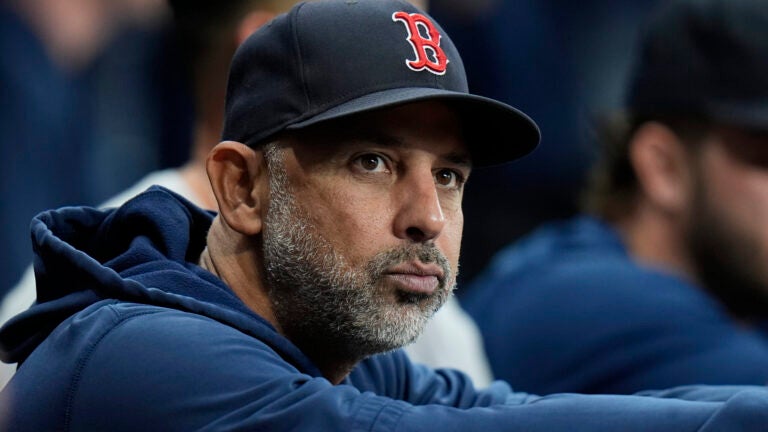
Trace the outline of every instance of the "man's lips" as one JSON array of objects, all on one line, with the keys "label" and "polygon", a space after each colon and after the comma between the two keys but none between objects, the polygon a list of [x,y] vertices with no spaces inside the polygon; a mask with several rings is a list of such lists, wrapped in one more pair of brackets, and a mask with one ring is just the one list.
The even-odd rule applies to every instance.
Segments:
[{"label": "man's lips", "polygon": [[389,280],[394,282],[400,290],[414,294],[431,295],[438,287],[445,275],[441,267],[435,264],[426,264],[419,262],[410,262],[397,265],[388,269],[384,274]]}]

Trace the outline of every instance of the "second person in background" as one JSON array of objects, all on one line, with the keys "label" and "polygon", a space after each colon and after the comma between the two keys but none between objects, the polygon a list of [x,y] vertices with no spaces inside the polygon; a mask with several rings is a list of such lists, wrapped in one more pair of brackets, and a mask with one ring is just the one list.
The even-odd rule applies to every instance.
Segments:
[{"label": "second person in background", "polygon": [[585,212],[569,221],[551,223],[502,251],[469,288],[463,304],[480,325],[494,374],[514,384],[517,389],[534,392],[632,393],[641,389],[691,384],[766,384],[768,380],[768,140],[768,7],[760,0],[682,0],[663,3],[644,33],[627,91],[626,112],[606,129],[605,147],[588,191]]}]

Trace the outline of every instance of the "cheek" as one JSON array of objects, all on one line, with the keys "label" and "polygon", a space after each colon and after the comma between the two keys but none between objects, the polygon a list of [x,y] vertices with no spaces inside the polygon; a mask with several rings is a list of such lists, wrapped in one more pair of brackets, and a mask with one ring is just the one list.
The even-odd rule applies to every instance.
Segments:
[{"label": "cheek", "polygon": [[710,179],[708,199],[712,208],[737,229],[750,238],[759,239],[764,253],[768,254],[768,200],[768,171],[764,170],[743,168],[737,169],[731,167],[716,171],[719,174]]},{"label": "cheek", "polygon": [[436,242],[437,246],[445,255],[455,270],[458,266],[463,229],[463,213],[459,210],[455,213],[445,214],[447,221],[446,225],[441,235]]},{"label": "cheek", "polygon": [[[384,250],[392,247],[399,242],[393,234],[394,206],[387,200],[377,196],[370,191],[346,190],[339,188],[315,189],[299,198],[303,202],[307,203],[304,207],[310,216],[312,223],[329,243],[344,256],[350,265],[363,265],[373,256]],[[445,226],[441,234],[435,241],[436,245],[445,256],[455,270],[458,265],[463,227],[463,214],[460,205],[448,209],[444,208]]]},{"label": "cheek", "polygon": [[735,208],[742,213],[742,218],[745,225],[749,230],[749,234],[760,239],[762,249],[764,254],[768,254],[768,172],[760,172],[760,175],[752,175],[745,179],[742,190],[744,192],[734,193],[734,199],[741,200],[733,204]]},{"label": "cheek", "polygon": [[338,190],[316,191],[315,196],[318,203],[312,210],[312,222],[335,249],[347,258],[351,264],[358,264],[381,249],[381,245],[387,241],[386,235],[391,231],[391,215],[387,206],[376,200],[370,199],[370,195],[354,193]]}]

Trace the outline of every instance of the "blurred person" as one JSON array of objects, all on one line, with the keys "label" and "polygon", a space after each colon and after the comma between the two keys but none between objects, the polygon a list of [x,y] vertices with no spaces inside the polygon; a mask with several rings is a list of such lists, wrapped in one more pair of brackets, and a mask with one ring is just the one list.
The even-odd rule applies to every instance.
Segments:
[{"label": "blurred person", "polygon": [[[222,3],[205,0],[189,1],[170,1],[174,17],[175,32],[186,70],[190,72],[190,83],[196,111],[192,142],[188,151],[191,158],[182,166],[151,172],[131,187],[105,202],[101,207],[115,207],[155,184],[175,191],[203,208],[216,210],[216,203],[205,170],[206,157],[220,137],[223,120],[225,94],[229,61],[238,46],[255,30],[279,13],[287,11],[298,0],[229,0],[224,8]],[[434,316],[419,339],[406,347],[413,360],[437,367],[458,368],[468,373],[479,387],[491,383],[490,368],[484,354],[481,338],[475,324],[452,297],[441,311]],[[34,270],[30,265],[22,279],[9,294],[0,307],[0,324],[28,308],[36,299]],[[15,371],[15,365],[0,364],[0,389]],[[426,1],[412,1],[422,9],[427,6]]]},{"label": "blurred person", "polygon": [[[407,2],[388,0],[325,0],[301,4],[257,30],[235,53],[230,74],[222,140],[209,154],[206,166],[220,213],[203,210],[169,190],[156,185],[116,209],[68,207],[39,214],[33,223],[41,301],[0,330],[6,359],[23,360],[23,365],[0,395],[11,399],[6,426],[15,431],[63,429],[72,430],[385,430],[670,431],[763,430],[768,421],[768,388],[756,386],[688,387],[628,396],[558,395],[550,398],[512,392],[502,381],[478,391],[465,373],[413,364],[399,347],[414,339],[454,287],[462,235],[462,186],[474,168],[508,162],[526,155],[539,143],[539,130],[531,119],[511,106],[469,93],[460,56],[448,36],[430,17]],[[502,131],[515,138],[504,142],[492,140]]]},{"label": "blurred person", "polygon": [[503,249],[468,289],[462,304],[479,325],[494,375],[513,383],[517,389],[533,392],[632,393],[642,389],[692,384],[765,384],[768,380],[768,266],[768,101],[768,9],[758,0],[686,0],[666,2],[655,11],[640,41],[627,91],[626,110],[607,126],[601,157],[587,191],[584,212],[569,220],[553,222]]},{"label": "blurred person", "polygon": [[19,277],[32,258],[27,228],[32,217],[41,210],[55,206],[90,203],[89,184],[92,180],[88,166],[93,116],[91,102],[93,91],[94,65],[120,27],[161,14],[162,0],[124,0],[109,2],[94,0],[75,0],[68,2],[53,0],[8,0],[0,3],[0,93],[4,97],[0,115],[0,168],[4,175],[0,187],[0,240],[5,246],[0,273],[0,297],[4,296]]}]

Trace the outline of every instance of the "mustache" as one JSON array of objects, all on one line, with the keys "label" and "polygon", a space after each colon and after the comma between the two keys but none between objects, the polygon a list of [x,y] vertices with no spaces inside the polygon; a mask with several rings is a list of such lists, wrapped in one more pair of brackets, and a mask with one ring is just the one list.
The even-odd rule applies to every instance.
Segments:
[{"label": "mustache", "polygon": [[453,273],[449,261],[441,251],[432,243],[423,243],[419,244],[410,244],[401,246],[388,250],[379,253],[370,261],[368,266],[369,274],[374,275],[376,279],[381,278],[387,269],[396,265],[412,261],[417,260],[425,264],[433,263],[441,267],[443,275],[439,280],[440,288],[444,288],[447,282],[453,279]]}]

